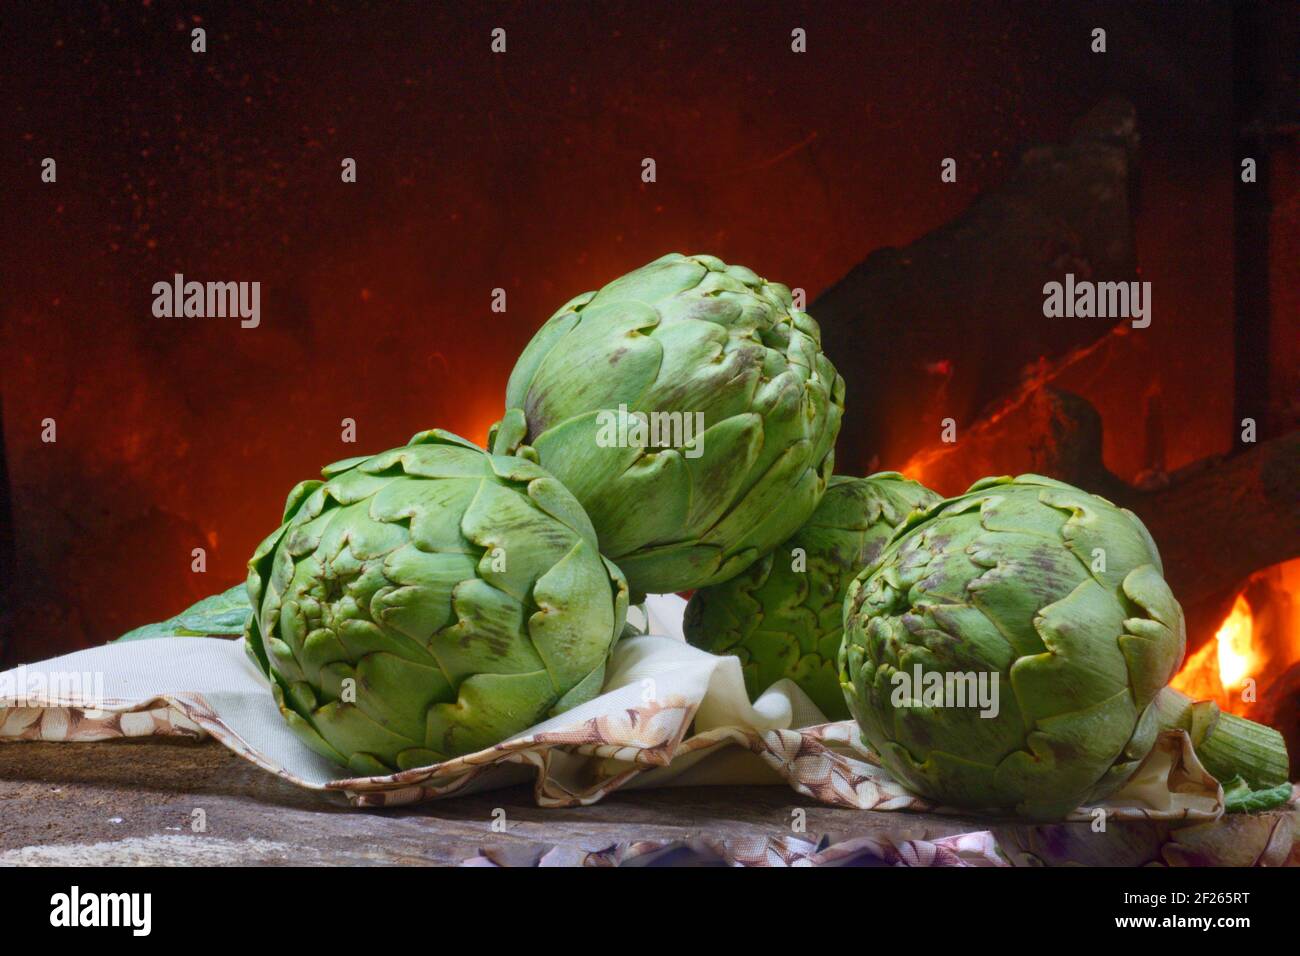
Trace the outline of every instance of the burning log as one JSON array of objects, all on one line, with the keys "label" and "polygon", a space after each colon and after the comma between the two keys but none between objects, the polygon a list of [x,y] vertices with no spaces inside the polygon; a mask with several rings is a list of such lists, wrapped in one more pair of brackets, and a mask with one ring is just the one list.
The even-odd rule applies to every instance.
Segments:
[{"label": "burning log", "polygon": [[[1252,718],[1277,728],[1286,740],[1289,752],[1293,754],[1300,753],[1300,664],[1296,664],[1269,684]],[[1293,758],[1293,770],[1295,770],[1295,758]]]},{"label": "burning log", "polygon": [[1189,639],[1204,640],[1226,613],[1248,575],[1300,554],[1300,434],[1294,431],[1233,456],[1206,459],[1170,476],[1168,489],[1122,495],[1119,500],[1142,517],[1159,544],[1171,584],[1188,614]]},{"label": "burning log", "polygon": [[[810,309],[822,327],[824,348],[848,382],[845,420],[855,425],[842,431],[837,449],[838,471],[862,475],[874,459],[902,462],[922,446],[918,417],[933,423],[950,416],[965,421],[1015,386],[1025,367],[1045,357],[1056,357],[1105,335],[1114,323],[1098,319],[1082,322],[1050,322],[1043,316],[1043,286],[1068,274],[1092,281],[1128,281],[1137,277],[1128,186],[1138,140],[1134,110],[1126,101],[1112,100],[1099,104],[1081,120],[1069,144],[1029,148],[1006,182],[982,195],[963,215],[902,249],[878,249],[817,299]],[[882,414],[883,409],[896,407],[902,395],[914,412],[906,416]]]}]

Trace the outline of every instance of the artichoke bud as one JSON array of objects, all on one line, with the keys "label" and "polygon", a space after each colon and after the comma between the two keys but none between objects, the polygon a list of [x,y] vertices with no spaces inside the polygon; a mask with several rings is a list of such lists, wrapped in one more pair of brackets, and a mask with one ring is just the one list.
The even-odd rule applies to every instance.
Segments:
[{"label": "artichoke bud", "polygon": [[383,774],[432,764],[492,746],[599,693],[610,651],[624,628],[628,593],[621,571],[600,555],[591,523],[574,497],[541,467],[520,457],[491,455],[450,433],[435,430],[415,435],[408,446],[328,466],[325,481],[305,482],[294,491],[285,524],[262,543],[249,563],[248,591],[252,607],[244,633],[250,658],[270,678],[278,706],[292,729],[315,751],[361,775]]},{"label": "artichoke bud", "polygon": [[688,641],[713,653],[739,656],[751,700],[782,678],[792,679],[830,720],[849,717],[838,676],[837,661],[841,641],[845,593],[852,579],[880,554],[896,527],[913,512],[940,499],[935,493],[899,474],[888,471],[862,479],[834,475],[823,498],[805,525],[767,556],[728,581],[697,590],[688,604],[684,628]]},{"label": "artichoke bud", "polygon": [[[839,676],[865,742],[894,776],[914,791],[944,806],[1011,812],[1029,818],[1058,819],[1086,802],[1100,800],[1123,784],[1150,750],[1160,725],[1154,699],[1182,660],[1185,642],[1183,614],[1162,576],[1159,554],[1136,515],[1062,482],[1034,475],[978,481],[966,494],[936,503],[903,523],[875,563],[861,573],[848,589]],[[915,677],[946,688],[938,706],[918,707],[897,689]],[[970,680],[987,681],[995,704],[956,700],[946,691]],[[1098,547],[1108,556],[1103,563],[1093,560]]]},{"label": "artichoke bud", "polygon": [[[590,516],[603,552],[625,572],[634,594],[662,593],[708,586],[738,574],[804,524],[822,496],[833,467],[833,448],[843,410],[844,382],[821,350],[819,330],[811,317],[792,310],[789,290],[712,256],[671,254],[568,302],[542,326],[519,358],[508,382],[505,415],[492,431],[493,453],[526,455],[550,471],[574,494]],[[609,430],[612,417],[644,421],[657,442],[626,437],[639,429]]]}]

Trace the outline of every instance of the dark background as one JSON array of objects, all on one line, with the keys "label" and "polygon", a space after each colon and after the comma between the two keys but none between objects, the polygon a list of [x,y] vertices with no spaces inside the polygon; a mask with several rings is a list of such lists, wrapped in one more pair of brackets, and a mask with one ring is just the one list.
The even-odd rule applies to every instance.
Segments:
[{"label": "dark background", "polygon": [[[1228,4],[757,3],[189,4],[6,3],[3,20],[5,186],[0,381],[12,524],[10,660],[30,660],[107,639],[241,580],[254,545],[276,525],[287,490],[331,460],[397,445],[418,430],[439,425],[481,442],[498,414],[509,368],[535,328],[568,298],[669,251],[709,252],[816,295],[877,247],[904,244],[951,219],[1006,172],[1020,146],[1066,138],[1072,120],[1109,93],[1135,104],[1143,140],[1137,232],[1141,276],[1156,283],[1162,315],[1122,367],[1072,385],[1104,411],[1129,401],[1154,378],[1163,384],[1171,468],[1228,448],[1232,435],[1232,70]],[[245,330],[233,319],[154,319],[151,286],[178,271],[188,279],[261,281],[262,327]],[[1125,478],[1141,468],[1141,448],[1115,428],[1107,432],[1106,464]],[[1090,53],[1090,30],[1107,28],[1109,53]],[[940,160],[958,159],[958,183],[940,183]],[[39,182],[43,157],[58,160],[58,184]],[[790,52],[791,28],[808,30],[808,54]],[[491,55],[489,32],[505,27],[509,52]],[[508,290],[508,314],[489,311],[493,287]],[[191,548],[208,549],[207,574],[191,573]],[[189,52],[193,26],[208,30],[206,54]],[[358,183],[340,182],[341,158],[357,159]],[[642,157],[658,161],[658,183],[640,182]],[[358,444],[340,442],[342,418],[357,420]],[[45,417],[57,420],[58,443],[39,441]],[[953,316],[953,335],[979,334]]]}]

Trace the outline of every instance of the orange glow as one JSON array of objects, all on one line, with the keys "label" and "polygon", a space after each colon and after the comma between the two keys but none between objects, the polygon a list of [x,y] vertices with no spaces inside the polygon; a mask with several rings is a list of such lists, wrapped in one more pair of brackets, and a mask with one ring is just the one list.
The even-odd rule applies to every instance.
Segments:
[{"label": "orange glow", "polygon": [[1189,657],[1181,670],[1171,682],[1171,686],[1197,700],[1213,700],[1226,710],[1246,716],[1247,706],[1240,691],[1248,678],[1264,676],[1257,673],[1259,656],[1252,644],[1254,636],[1254,621],[1250,606],[1243,594],[1238,596],[1231,610],[1214,637]]},{"label": "orange glow", "polygon": [[1172,687],[1196,700],[1213,700],[1221,703],[1225,701],[1226,696],[1219,678],[1219,670],[1216,658],[1218,645],[1217,639],[1205,643],[1187,659],[1184,666],[1171,682]]},{"label": "orange glow", "polygon": [[[986,411],[972,427],[964,433],[961,442],[952,441],[933,443],[913,453],[899,469],[905,475],[924,484],[945,495],[958,495],[979,475],[1014,474],[1028,469],[1028,459],[1022,464],[1008,458],[1011,450],[1006,444],[1003,421],[1011,417],[1023,414],[1042,389],[1049,386],[1061,387],[1070,374],[1113,347],[1128,336],[1130,328],[1121,322],[1096,341],[1075,349],[1052,363],[1042,358],[1033,366],[1025,369],[1023,380],[1017,390],[991,410]],[[946,368],[951,362],[946,359],[937,364]]]},{"label": "orange glow", "polygon": [[1258,705],[1266,700],[1270,685],[1300,663],[1300,558],[1255,573],[1212,638],[1189,657],[1170,685],[1197,700],[1213,700],[1226,710],[1266,722],[1276,704],[1266,704],[1263,712],[1256,713]]},{"label": "orange glow", "polygon": [[1231,690],[1240,686],[1253,671],[1254,655],[1252,648],[1252,615],[1249,605],[1243,596],[1239,595],[1229,615],[1216,633],[1215,639],[1220,680],[1226,690]]},{"label": "orange glow", "polygon": [[488,448],[488,437],[490,429],[502,417],[502,409],[498,408],[494,411],[490,411],[485,413],[477,412],[473,414],[472,423],[466,427],[466,433],[462,436],[484,448]]}]

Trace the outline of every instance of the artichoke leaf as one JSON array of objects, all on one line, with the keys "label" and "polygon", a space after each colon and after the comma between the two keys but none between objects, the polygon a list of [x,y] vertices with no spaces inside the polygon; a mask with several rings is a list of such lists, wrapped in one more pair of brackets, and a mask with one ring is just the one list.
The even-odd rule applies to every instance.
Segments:
[{"label": "artichoke leaf", "polygon": [[204,598],[180,613],[163,621],[138,627],[116,638],[112,643],[176,636],[236,636],[242,633],[251,609],[246,583],[241,583],[215,595]]}]

